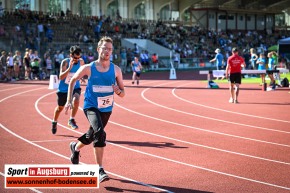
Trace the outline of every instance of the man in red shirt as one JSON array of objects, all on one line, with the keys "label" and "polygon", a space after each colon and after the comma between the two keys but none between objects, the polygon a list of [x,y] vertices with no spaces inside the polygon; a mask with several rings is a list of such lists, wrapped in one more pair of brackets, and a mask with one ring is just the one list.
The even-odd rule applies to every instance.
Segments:
[{"label": "man in red shirt", "polygon": [[[238,54],[238,49],[234,47],[232,50],[232,55],[228,58],[225,76],[227,79],[229,75],[230,87],[230,91],[231,97],[229,101],[231,103],[238,103],[239,86],[241,83],[241,78],[242,78],[241,74],[241,70],[245,65],[244,59]],[[234,88],[235,85],[235,90]]]}]

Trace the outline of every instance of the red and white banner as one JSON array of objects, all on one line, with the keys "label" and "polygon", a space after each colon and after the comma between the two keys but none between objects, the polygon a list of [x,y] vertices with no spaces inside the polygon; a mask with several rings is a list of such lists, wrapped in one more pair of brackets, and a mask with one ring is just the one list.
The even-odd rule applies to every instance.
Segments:
[{"label": "red and white banner", "polygon": [[99,188],[99,165],[29,165],[5,164],[5,188]]}]

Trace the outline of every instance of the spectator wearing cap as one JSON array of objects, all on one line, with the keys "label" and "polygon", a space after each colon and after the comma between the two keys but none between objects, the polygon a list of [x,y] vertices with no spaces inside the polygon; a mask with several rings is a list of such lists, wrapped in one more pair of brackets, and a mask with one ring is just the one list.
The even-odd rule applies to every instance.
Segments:
[{"label": "spectator wearing cap", "polygon": [[[216,55],[214,56],[216,57],[209,61],[212,62],[216,62],[216,67],[218,71],[220,68],[224,68],[224,56],[222,54],[220,49],[218,47],[215,51]],[[217,78],[218,80],[218,77]]]},{"label": "spectator wearing cap", "polygon": [[227,79],[229,77],[230,86],[229,87],[231,97],[229,101],[231,103],[238,103],[239,87],[239,86],[241,83],[241,71],[243,66],[244,68],[245,64],[244,59],[240,56],[239,55],[238,50],[235,46],[232,50],[232,55],[228,58],[226,70],[225,75]]}]

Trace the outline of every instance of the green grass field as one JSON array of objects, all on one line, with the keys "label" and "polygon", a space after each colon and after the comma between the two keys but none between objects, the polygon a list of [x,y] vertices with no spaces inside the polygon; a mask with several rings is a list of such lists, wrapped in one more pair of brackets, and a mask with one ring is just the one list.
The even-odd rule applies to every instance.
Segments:
[{"label": "green grass field", "polygon": [[[243,84],[246,83],[260,84],[261,83],[261,79],[260,77],[254,78],[248,77],[250,78],[243,78],[242,81]],[[286,77],[287,77],[288,80],[290,80],[290,72],[285,74],[282,73],[280,74],[281,80]],[[214,82],[219,83],[226,83],[229,82],[225,79],[223,80],[214,80],[213,78]],[[270,81],[269,78],[266,77],[266,82],[268,83]]]}]

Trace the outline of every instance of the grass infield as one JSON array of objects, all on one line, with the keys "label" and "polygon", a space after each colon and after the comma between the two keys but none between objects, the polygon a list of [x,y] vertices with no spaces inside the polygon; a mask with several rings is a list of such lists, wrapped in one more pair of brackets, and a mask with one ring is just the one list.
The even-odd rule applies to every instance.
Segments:
[{"label": "grass infield", "polygon": [[[258,77],[254,77],[242,78],[242,83],[245,84],[243,83],[255,84],[259,84],[261,83],[261,79],[258,75]],[[288,73],[281,73],[280,76],[281,80],[286,77],[290,82],[290,72]],[[223,80],[222,80],[218,79],[220,80],[213,79],[214,82],[219,83],[226,83],[229,81],[225,79]],[[270,79],[266,76],[266,82],[269,82]]]}]

